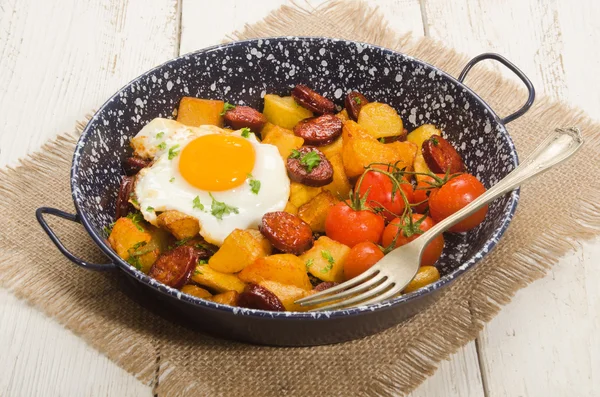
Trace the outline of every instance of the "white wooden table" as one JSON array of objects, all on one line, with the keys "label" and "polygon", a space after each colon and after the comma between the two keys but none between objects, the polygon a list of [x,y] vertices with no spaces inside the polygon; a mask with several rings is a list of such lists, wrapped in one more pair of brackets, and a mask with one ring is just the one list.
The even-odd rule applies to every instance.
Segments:
[{"label": "white wooden table", "polygon": [[[18,158],[39,147],[45,140],[73,127],[73,120],[80,119],[122,85],[144,71],[175,56],[219,42],[227,33],[263,18],[270,11],[284,4],[284,0],[243,1],[165,0],[62,0],[58,1],[0,0],[0,165],[15,165]],[[581,244],[576,251],[564,257],[548,276],[518,293],[514,300],[485,328],[477,340],[461,349],[412,395],[417,396],[600,396],[600,269],[597,265],[600,249],[600,240]],[[396,30],[434,37],[472,56],[485,51],[498,51],[520,66],[533,80],[539,92],[581,106],[595,118],[600,119],[600,22],[600,2],[596,0],[375,0]],[[151,386],[142,384],[55,322],[0,288],[0,396],[152,396]],[[316,6],[323,1],[312,1],[304,7]]]}]

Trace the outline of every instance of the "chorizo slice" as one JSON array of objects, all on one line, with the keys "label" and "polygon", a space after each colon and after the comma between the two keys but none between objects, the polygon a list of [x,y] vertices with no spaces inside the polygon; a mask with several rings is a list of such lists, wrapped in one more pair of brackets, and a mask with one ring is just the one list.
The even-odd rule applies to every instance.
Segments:
[{"label": "chorizo slice", "polygon": [[328,185],[333,181],[333,168],[331,164],[324,154],[315,147],[306,146],[299,149],[291,154],[286,161],[286,167],[289,178],[293,181],[301,183],[308,186],[317,187]]},{"label": "chorizo slice", "polygon": [[237,306],[241,307],[272,311],[286,311],[282,303],[278,297],[270,291],[263,287],[256,284],[248,284],[243,292],[239,296],[237,302]]},{"label": "chorizo slice", "polygon": [[198,261],[198,255],[194,247],[186,246],[179,246],[174,249],[161,254],[150,269],[148,275],[164,284],[174,288],[179,288],[186,284]]},{"label": "chorizo slice", "polygon": [[254,132],[260,132],[268,120],[263,114],[252,108],[247,106],[236,106],[236,107],[224,113],[224,118],[225,122],[234,129],[248,128]]},{"label": "chorizo slice", "polygon": [[334,113],[335,111],[335,106],[332,101],[319,94],[305,85],[299,84],[292,91],[292,96],[297,103],[303,107],[315,113],[319,114]]},{"label": "chorizo slice", "polygon": [[326,114],[321,116],[304,119],[297,123],[293,130],[294,134],[304,139],[304,143],[308,145],[319,146],[330,144],[342,134],[343,121],[338,117],[331,114]]},{"label": "chorizo slice", "polygon": [[272,245],[277,249],[283,252],[298,255],[311,248],[314,242],[312,232],[310,226],[300,218],[287,212],[279,211],[277,212],[271,212],[264,215],[259,226],[259,230]]},{"label": "chorizo slice", "polygon": [[453,146],[447,140],[440,136],[434,135],[425,141],[422,146],[422,153],[425,161],[430,170],[435,173],[456,173],[465,172],[466,169],[462,158]]},{"label": "chorizo slice", "polygon": [[136,174],[142,169],[147,167],[151,165],[151,160],[135,156],[127,158],[123,164],[123,167],[127,175],[131,176]]},{"label": "chorizo slice", "polygon": [[360,110],[365,105],[369,102],[364,95],[356,91],[352,91],[346,96],[345,101],[345,107],[349,116],[352,120],[357,121]]},{"label": "chorizo slice", "polygon": [[133,176],[124,176],[121,181],[116,203],[115,215],[115,219],[119,219],[121,217],[127,216],[129,212],[133,209],[132,205],[128,202],[133,192],[133,190],[135,179]]}]

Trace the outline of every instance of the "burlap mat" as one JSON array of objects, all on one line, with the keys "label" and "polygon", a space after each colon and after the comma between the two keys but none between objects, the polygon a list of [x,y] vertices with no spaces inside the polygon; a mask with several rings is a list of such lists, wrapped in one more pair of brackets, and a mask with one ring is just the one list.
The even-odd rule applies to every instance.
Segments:
[{"label": "burlap mat", "polygon": [[[554,127],[578,125],[588,141],[577,157],[523,188],[521,201],[515,218],[501,242],[487,258],[455,283],[440,301],[408,322],[375,336],[339,345],[310,348],[268,348],[228,342],[196,333],[152,313],[127,295],[130,285],[124,285],[119,273],[101,274],[80,269],[60,255],[34,220],[35,208],[45,205],[73,211],[69,187],[69,170],[77,133],[63,135],[23,161],[19,167],[0,171],[0,251],[0,284],[59,321],[146,384],[152,384],[159,395],[245,396],[290,395],[396,395],[410,392],[436,369],[436,364],[476,337],[479,331],[518,290],[540,277],[579,241],[595,236],[600,231],[600,206],[596,200],[599,190],[596,175],[600,161],[599,136],[600,126],[591,122],[581,111],[541,98],[525,116],[509,125],[510,131],[522,158]],[[380,13],[360,3],[343,4],[333,3],[315,12],[285,6],[262,21],[234,34],[231,39],[275,35],[320,35],[365,41],[396,49],[431,63],[456,76],[468,58],[429,39],[412,40],[409,36],[400,37],[389,30]],[[478,66],[466,82],[501,115],[506,115],[519,107],[525,98],[523,89]],[[57,221],[53,223],[68,246],[92,260],[104,260],[82,228]]]}]

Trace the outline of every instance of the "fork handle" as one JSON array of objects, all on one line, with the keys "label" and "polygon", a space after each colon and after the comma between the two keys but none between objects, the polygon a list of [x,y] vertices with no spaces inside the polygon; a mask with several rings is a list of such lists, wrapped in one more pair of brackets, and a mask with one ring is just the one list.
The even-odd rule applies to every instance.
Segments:
[{"label": "fork handle", "polygon": [[567,159],[579,149],[584,142],[578,127],[558,128],[545,139],[533,152],[529,157],[499,182],[462,209],[438,223],[414,241],[421,240],[421,244],[425,246],[434,238],[500,196],[513,190],[529,179],[546,171]]}]

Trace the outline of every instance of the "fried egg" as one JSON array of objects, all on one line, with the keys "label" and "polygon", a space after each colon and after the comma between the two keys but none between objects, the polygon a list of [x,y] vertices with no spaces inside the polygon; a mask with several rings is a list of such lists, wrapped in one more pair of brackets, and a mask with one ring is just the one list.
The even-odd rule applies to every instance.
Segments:
[{"label": "fried egg", "polygon": [[229,132],[215,126],[190,127],[169,119],[155,119],[142,129],[131,142],[137,156],[154,159],[151,166],[143,169],[138,173],[134,190],[140,210],[147,221],[156,225],[157,213],[169,210],[176,210],[198,219],[200,226],[200,234],[210,243],[221,245],[226,237],[235,229],[257,228],[264,213],[284,210],[289,196],[290,186],[284,162],[275,146],[260,143],[254,134],[242,131]]}]

